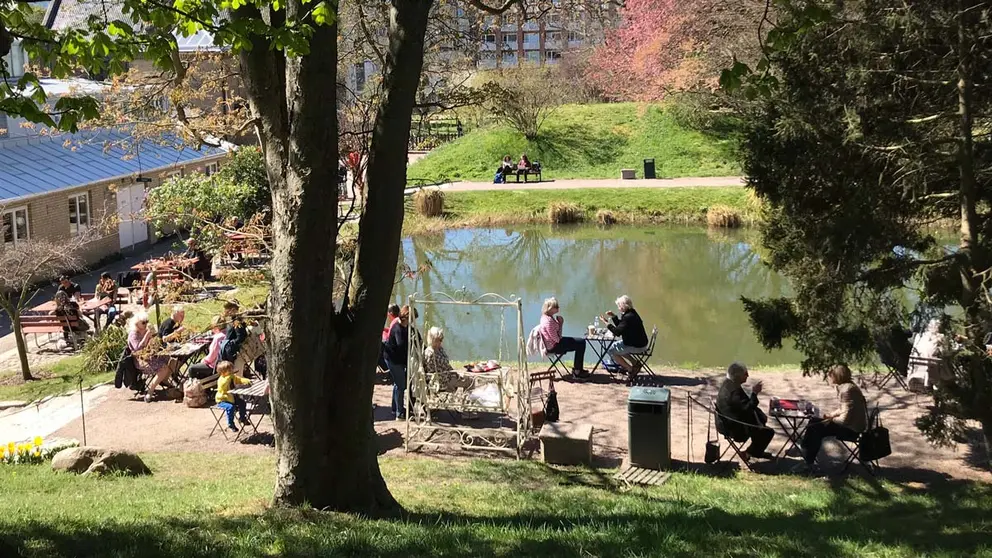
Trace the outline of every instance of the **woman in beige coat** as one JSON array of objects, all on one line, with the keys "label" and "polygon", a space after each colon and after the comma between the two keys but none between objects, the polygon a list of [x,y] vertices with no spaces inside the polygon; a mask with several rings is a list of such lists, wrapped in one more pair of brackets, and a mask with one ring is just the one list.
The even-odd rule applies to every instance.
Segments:
[{"label": "woman in beige coat", "polygon": [[843,440],[854,441],[867,429],[867,404],[859,387],[853,383],[850,369],[845,365],[835,365],[828,374],[829,382],[836,386],[840,406],[837,410],[811,422],[806,431],[801,444],[806,470],[812,466],[821,447],[824,438],[833,437]]}]

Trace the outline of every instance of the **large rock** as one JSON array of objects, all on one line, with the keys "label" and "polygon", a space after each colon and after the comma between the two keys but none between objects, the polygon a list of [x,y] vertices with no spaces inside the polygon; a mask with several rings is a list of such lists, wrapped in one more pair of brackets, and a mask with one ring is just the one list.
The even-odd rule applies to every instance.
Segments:
[{"label": "large rock", "polygon": [[77,447],[64,449],[54,456],[52,463],[52,470],[86,474],[101,474],[115,472],[120,472],[127,475],[146,475],[151,474],[150,470],[137,455],[129,452],[111,450],[95,447]]}]

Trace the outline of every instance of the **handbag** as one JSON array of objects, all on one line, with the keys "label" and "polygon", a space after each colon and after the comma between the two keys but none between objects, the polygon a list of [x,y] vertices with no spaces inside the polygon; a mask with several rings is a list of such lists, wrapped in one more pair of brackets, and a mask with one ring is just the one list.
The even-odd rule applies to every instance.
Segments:
[{"label": "handbag", "polygon": [[705,444],[704,461],[706,464],[711,465],[717,462],[720,456],[720,446],[718,438],[716,439],[711,439],[711,426],[713,419],[712,413],[708,413],[707,434],[707,439]]},{"label": "handbag", "polygon": [[877,426],[871,427],[862,434],[858,448],[858,455],[860,460],[864,462],[876,461],[891,454],[889,431],[882,426],[880,416],[877,420]]},{"label": "handbag", "polygon": [[548,397],[545,406],[545,422],[558,422],[560,415],[560,411],[556,393],[553,389],[548,393]]}]

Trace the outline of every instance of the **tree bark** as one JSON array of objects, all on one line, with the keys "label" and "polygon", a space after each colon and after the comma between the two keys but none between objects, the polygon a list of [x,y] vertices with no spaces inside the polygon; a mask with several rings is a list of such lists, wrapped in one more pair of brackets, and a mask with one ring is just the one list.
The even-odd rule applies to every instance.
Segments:
[{"label": "tree bark", "polygon": [[[274,505],[311,507],[377,515],[398,509],[379,471],[371,401],[383,313],[391,292],[402,226],[407,144],[414,98],[419,84],[426,24],[431,1],[393,0],[390,46],[384,71],[384,92],[378,111],[369,164],[367,207],[361,219],[354,277],[349,296],[339,313],[335,314],[332,297],[336,245],[338,149],[336,102],[337,27],[316,27],[308,54],[288,59],[259,36],[253,37],[253,48],[240,54],[242,73],[262,146],[273,195],[273,228],[272,289],[269,300],[267,334],[277,458]],[[235,18],[260,18],[259,9],[247,5],[235,11]],[[297,0],[286,6],[289,17],[306,11],[306,6]]]},{"label": "tree bark", "polygon": [[27,346],[19,316],[19,312],[15,310],[14,312],[8,312],[11,318],[12,330],[15,339],[22,375],[24,382],[34,380],[27,357]]}]

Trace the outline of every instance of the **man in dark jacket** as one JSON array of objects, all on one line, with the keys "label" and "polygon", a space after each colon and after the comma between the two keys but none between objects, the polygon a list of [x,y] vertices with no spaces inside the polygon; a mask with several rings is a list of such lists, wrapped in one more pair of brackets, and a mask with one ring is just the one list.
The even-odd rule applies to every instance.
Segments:
[{"label": "man in dark jacket", "polygon": [[751,444],[744,452],[747,456],[769,459],[773,457],[765,451],[774,434],[773,430],[765,426],[768,417],[759,409],[758,395],[763,389],[760,381],[755,383],[749,396],[741,386],[749,377],[747,368],[742,364],[734,362],[728,369],[726,379],[721,386],[717,399],[717,411],[721,416],[717,417],[716,425],[719,432],[729,436],[735,441],[741,443],[751,439]]},{"label": "man in dark jacket", "polygon": [[610,362],[606,362],[608,367],[614,364],[621,367],[630,379],[634,378],[639,370],[639,362],[626,355],[644,353],[648,350],[649,340],[641,318],[634,308],[632,301],[628,295],[621,295],[615,302],[620,313],[619,318],[611,310],[601,317],[614,337],[620,339],[612,344],[607,350]]}]

